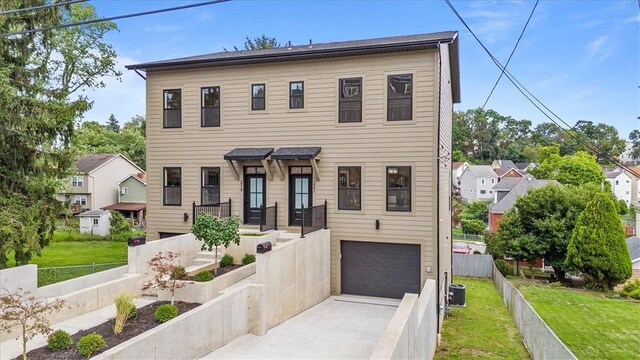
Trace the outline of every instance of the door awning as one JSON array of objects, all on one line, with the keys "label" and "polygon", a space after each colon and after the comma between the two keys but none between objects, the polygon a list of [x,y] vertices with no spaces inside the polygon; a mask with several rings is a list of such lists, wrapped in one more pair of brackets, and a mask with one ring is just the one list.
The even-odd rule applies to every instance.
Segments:
[{"label": "door awning", "polygon": [[311,160],[316,158],[321,151],[321,147],[283,147],[285,148],[280,148],[271,154],[271,158],[275,160]]},{"label": "door awning", "polygon": [[231,151],[225,154],[224,157],[225,160],[233,160],[237,161],[248,160],[263,160],[273,153],[274,148],[236,148]]}]

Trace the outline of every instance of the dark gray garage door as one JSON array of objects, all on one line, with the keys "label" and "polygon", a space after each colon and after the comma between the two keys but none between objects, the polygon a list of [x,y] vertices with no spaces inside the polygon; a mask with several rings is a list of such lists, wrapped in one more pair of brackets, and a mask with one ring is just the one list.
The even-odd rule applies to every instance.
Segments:
[{"label": "dark gray garage door", "polygon": [[341,285],[343,294],[393,298],[402,298],[406,292],[419,294],[420,290],[420,245],[406,244],[381,243],[354,241],[341,241]]}]

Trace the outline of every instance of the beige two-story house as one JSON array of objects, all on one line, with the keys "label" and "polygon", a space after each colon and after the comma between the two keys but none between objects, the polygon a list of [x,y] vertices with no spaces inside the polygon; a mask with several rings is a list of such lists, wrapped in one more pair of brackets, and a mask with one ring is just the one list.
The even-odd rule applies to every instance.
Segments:
[{"label": "beige two-story house", "polygon": [[326,204],[327,225],[332,231],[332,293],[400,298],[406,292],[418,293],[426,279],[437,279],[441,305],[451,276],[451,140],[453,104],[460,101],[457,32],[438,33],[286,47],[272,49],[217,53],[127,66],[133,70],[146,72],[147,141],[148,237],[154,239],[189,232],[194,216],[194,205],[223,203],[248,226],[261,224],[262,206],[273,208],[277,201],[277,228],[298,231],[302,223],[302,209]]}]

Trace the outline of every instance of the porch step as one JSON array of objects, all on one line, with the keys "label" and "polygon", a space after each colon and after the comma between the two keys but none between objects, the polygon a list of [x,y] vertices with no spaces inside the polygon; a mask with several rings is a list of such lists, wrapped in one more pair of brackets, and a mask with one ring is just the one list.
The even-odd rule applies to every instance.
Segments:
[{"label": "porch step", "polygon": [[[212,261],[217,259],[216,258],[215,251],[210,252],[208,251],[201,251],[197,253],[196,252],[195,258],[198,259],[207,259]],[[219,250],[219,254],[220,256],[220,252]]]},{"label": "porch step", "polygon": [[200,272],[214,269],[216,267],[217,261],[205,260],[201,259],[198,259],[194,260],[193,264],[185,268],[185,272],[186,271],[188,275],[192,276]]}]

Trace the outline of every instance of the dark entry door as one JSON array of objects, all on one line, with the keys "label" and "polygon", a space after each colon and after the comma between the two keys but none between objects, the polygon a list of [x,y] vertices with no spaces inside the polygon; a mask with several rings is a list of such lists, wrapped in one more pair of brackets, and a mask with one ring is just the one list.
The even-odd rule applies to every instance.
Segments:
[{"label": "dark entry door", "polygon": [[302,207],[307,208],[312,206],[312,174],[307,174],[291,173],[289,176],[289,226],[300,226],[302,222]]},{"label": "dark entry door", "polygon": [[383,243],[359,241],[341,241],[341,290],[345,294],[402,299],[405,293],[420,294],[420,245],[412,244]]},{"label": "dark entry door", "polygon": [[260,215],[261,207],[266,201],[266,183],[264,174],[245,174],[244,179],[244,223],[258,225],[260,224]]}]

